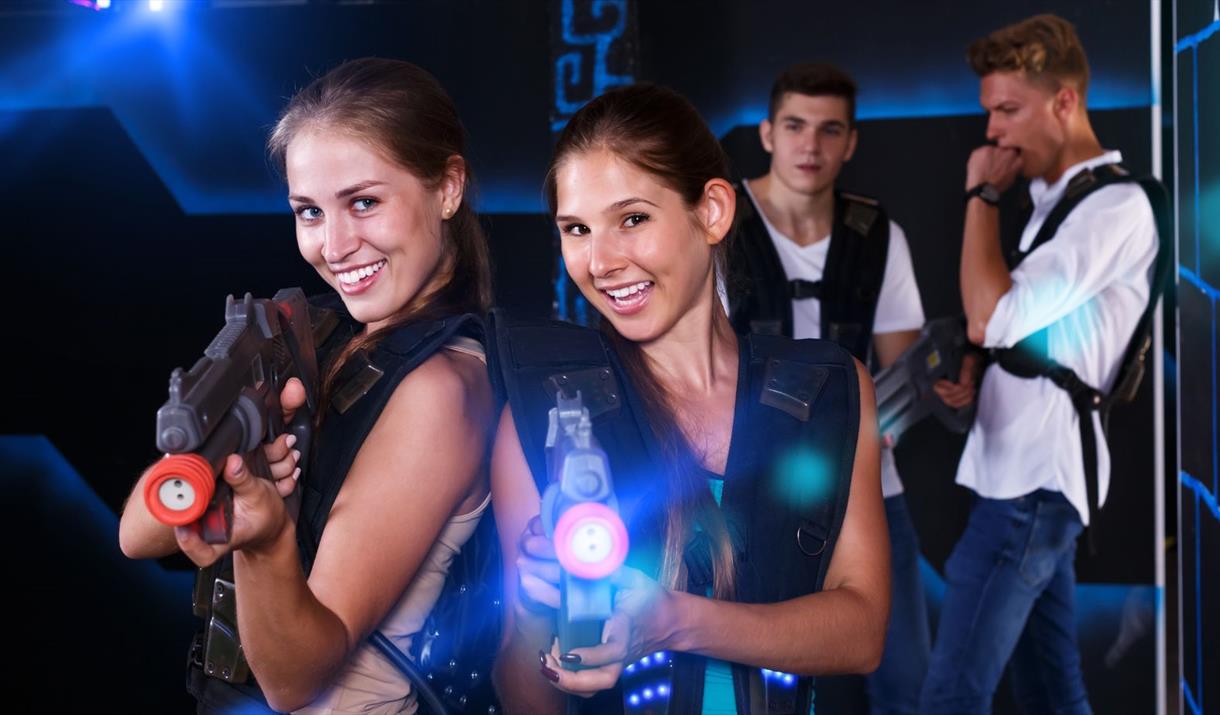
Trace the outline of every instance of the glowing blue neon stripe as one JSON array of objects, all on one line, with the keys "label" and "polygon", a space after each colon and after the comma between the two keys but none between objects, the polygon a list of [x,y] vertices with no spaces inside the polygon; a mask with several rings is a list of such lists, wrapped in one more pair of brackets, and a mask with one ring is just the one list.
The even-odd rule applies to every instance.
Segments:
[{"label": "glowing blue neon stripe", "polygon": [[1212,286],[1188,268],[1179,266],[1179,275],[1208,296],[1213,301],[1220,300],[1220,290]]},{"label": "glowing blue neon stripe", "polygon": [[1214,21],[1200,31],[1185,37],[1178,41],[1175,45],[1175,52],[1180,53],[1189,48],[1194,50],[1201,43],[1220,31],[1220,21]]},{"label": "glowing blue neon stripe", "polygon": [[[982,110],[973,94],[947,99],[930,99],[917,96],[903,96],[896,92],[893,96],[882,99],[861,100],[857,107],[856,117],[857,121],[937,118],[983,115]],[[1090,94],[1089,109],[1102,111],[1146,108],[1151,105],[1153,98],[1150,88],[1119,85],[1108,91],[1094,89]],[[715,136],[722,137],[739,126],[755,126],[768,117],[768,105],[764,102],[747,104],[704,117]]]},{"label": "glowing blue neon stripe", "polygon": [[1220,504],[1218,504],[1216,495],[1209,491],[1206,486],[1197,479],[1184,471],[1180,473],[1180,480],[1183,486],[1195,492],[1199,499],[1205,503],[1214,518],[1220,521]]},{"label": "glowing blue neon stripe", "polygon": [[1184,678],[1181,680],[1182,690],[1185,697],[1186,704],[1194,715],[1202,715],[1202,711],[1199,705],[1195,700],[1188,684]]},{"label": "glowing blue neon stripe", "polygon": [[1202,605],[1201,584],[1202,580],[1201,571],[1202,556],[1201,549],[1201,529],[1199,525],[1200,498],[1195,498],[1195,505],[1195,568],[1196,616],[1195,620],[1196,632],[1197,681],[1199,689],[1198,701],[1201,708],[1204,694],[1202,636]]}]

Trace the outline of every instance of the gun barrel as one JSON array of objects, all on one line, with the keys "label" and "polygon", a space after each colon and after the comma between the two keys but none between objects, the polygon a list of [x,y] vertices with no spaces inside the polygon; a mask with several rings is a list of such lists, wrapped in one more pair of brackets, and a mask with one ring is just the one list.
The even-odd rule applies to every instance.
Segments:
[{"label": "gun barrel", "polygon": [[154,518],[169,526],[183,526],[198,521],[208,509],[216,492],[216,484],[227,456],[237,451],[243,437],[243,427],[235,415],[229,415],[217,425],[209,438],[196,453],[167,454],[151,468],[144,492],[145,505]]}]

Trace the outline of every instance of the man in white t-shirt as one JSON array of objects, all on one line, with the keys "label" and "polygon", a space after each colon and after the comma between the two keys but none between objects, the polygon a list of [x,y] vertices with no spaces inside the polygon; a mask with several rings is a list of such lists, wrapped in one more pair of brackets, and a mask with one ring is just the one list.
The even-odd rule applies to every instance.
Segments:
[{"label": "man in white t-shirt", "polygon": [[[958,469],[957,482],[976,492],[968,524],[945,566],[947,590],[921,704],[922,712],[938,715],[990,712],[994,691],[1007,665],[1016,697],[1026,712],[1090,713],[1076,640],[1074,555],[1077,537],[1089,521],[1084,441],[1095,441],[1096,506],[1105,501],[1110,461],[1095,411],[1077,409],[1067,391],[1040,374],[1018,376],[1014,348],[1057,364],[1056,381],[1068,370],[1084,384],[1105,394],[1112,388],[1125,350],[1150,299],[1150,271],[1157,254],[1157,230],[1150,202],[1139,186],[1126,180],[1107,184],[1097,177],[1124,173],[1113,167],[1122,155],[1102,148],[1091,127],[1085,106],[1089,74],[1085,53],[1071,23],[1053,15],[1041,15],[1001,29],[973,43],[967,55],[981,80],[980,101],[989,116],[986,138],[995,144],[977,148],[967,163],[965,224],[961,262],[961,288],[971,341],[997,351],[998,361],[988,367],[979,391],[977,415]],[[1021,261],[1010,270],[1000,249],[998,199],[1020,173],[1029,178],[1033,211],[1020,240]],[[1055,231],[1055,205],[1061,201],[1079,200]]]},{"label": "man in white t-shirt", "polygon": [[[835,190],[835,179],[856,148],[855,82],[840,69],[825,63],[804,63],[790,67],[777,78],[771,94],[769,117],[760,124],[761,142],[772,158],[768,174],[740,183],[738,199],[739,223],[730,260],[728,295],[732,322],[740,332],[784,334],[798,339],[823,337],[839,342],[864,363],[886,368],[917,339],[925,320],[906,237],[898,225],[890,221],[877,201]],[[929,626],[919,567],[919,549],[891,449],[882,450],[882,483],[892,544],[893,586],[891,615],[882,664],[868,680],[873,713],[915,713],[930,648]]]}]

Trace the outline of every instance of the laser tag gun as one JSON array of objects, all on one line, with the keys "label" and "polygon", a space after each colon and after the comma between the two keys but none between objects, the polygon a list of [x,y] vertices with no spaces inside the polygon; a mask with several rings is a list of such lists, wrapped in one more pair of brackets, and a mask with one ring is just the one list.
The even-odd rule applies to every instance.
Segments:
[{"label": "laser tag gun", "polygon": [[874,377],[880,432],[883,444],[890,446],[896,445],[903,433],[929,415],[935,416],[951,432],[965,433],[974,419],[975,402],[956,410],[945,405],[931,387],[939,379],[956,381],[959,377],[963,355],[969,347],[962,318],[950,317],[930,321],[923,327],[919,339],[898,358],[893,365],[881,371]]},{"label": "laser tag gun", "polygon": [[[549,484],[542,498],[541,517],[546,536],[552,539],[562,570],[558,635],[561,652],[566,653],[572,649],[600,644],[603,623],[611,614],[614,600],[609,576],[624,563],[628,549],[628,537],[625,525],[619,515],[607,457],[593,436],[591,418],[578,390],[574,398],[568,398],[561,389],[556,395],[556,406],[550,409],[546,444]],[[563,663],[566,669],[580,669],[579,665]]]},{"label": "laser tag gun", "polygon": [[[196,525],[206,543],[228,543],[232,527],[232,491],[221,475],[228,454],[241,453],[253,475],[271,478],[262,447],[287,430],[298,437],[295,449],[308,456],[318,377],[314,332],[308,302],[299,287],[278,291],[272,299],[254,299],[248,292],[242,301],[226,298],[225,324],[189,372],[177,367],[170,376],[168,401],[158,410],[156,444],[166,456],[153,466],[143,494],[148,510],[159,522],[173,526]],[[300,378],[306,390],[306,405],[296,413],[290,425],[284,425],[279,393],[290,377]]]}]

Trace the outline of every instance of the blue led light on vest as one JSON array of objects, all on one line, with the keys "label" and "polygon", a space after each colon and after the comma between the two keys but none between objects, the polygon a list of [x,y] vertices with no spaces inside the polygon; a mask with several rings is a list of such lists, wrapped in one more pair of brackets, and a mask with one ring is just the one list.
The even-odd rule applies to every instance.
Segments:
[{"label": "blue led light on vest", "polygon": [[797,679],[795,675],[763,668],[761,672],[765,683],[794,687],[796,684]]}]

